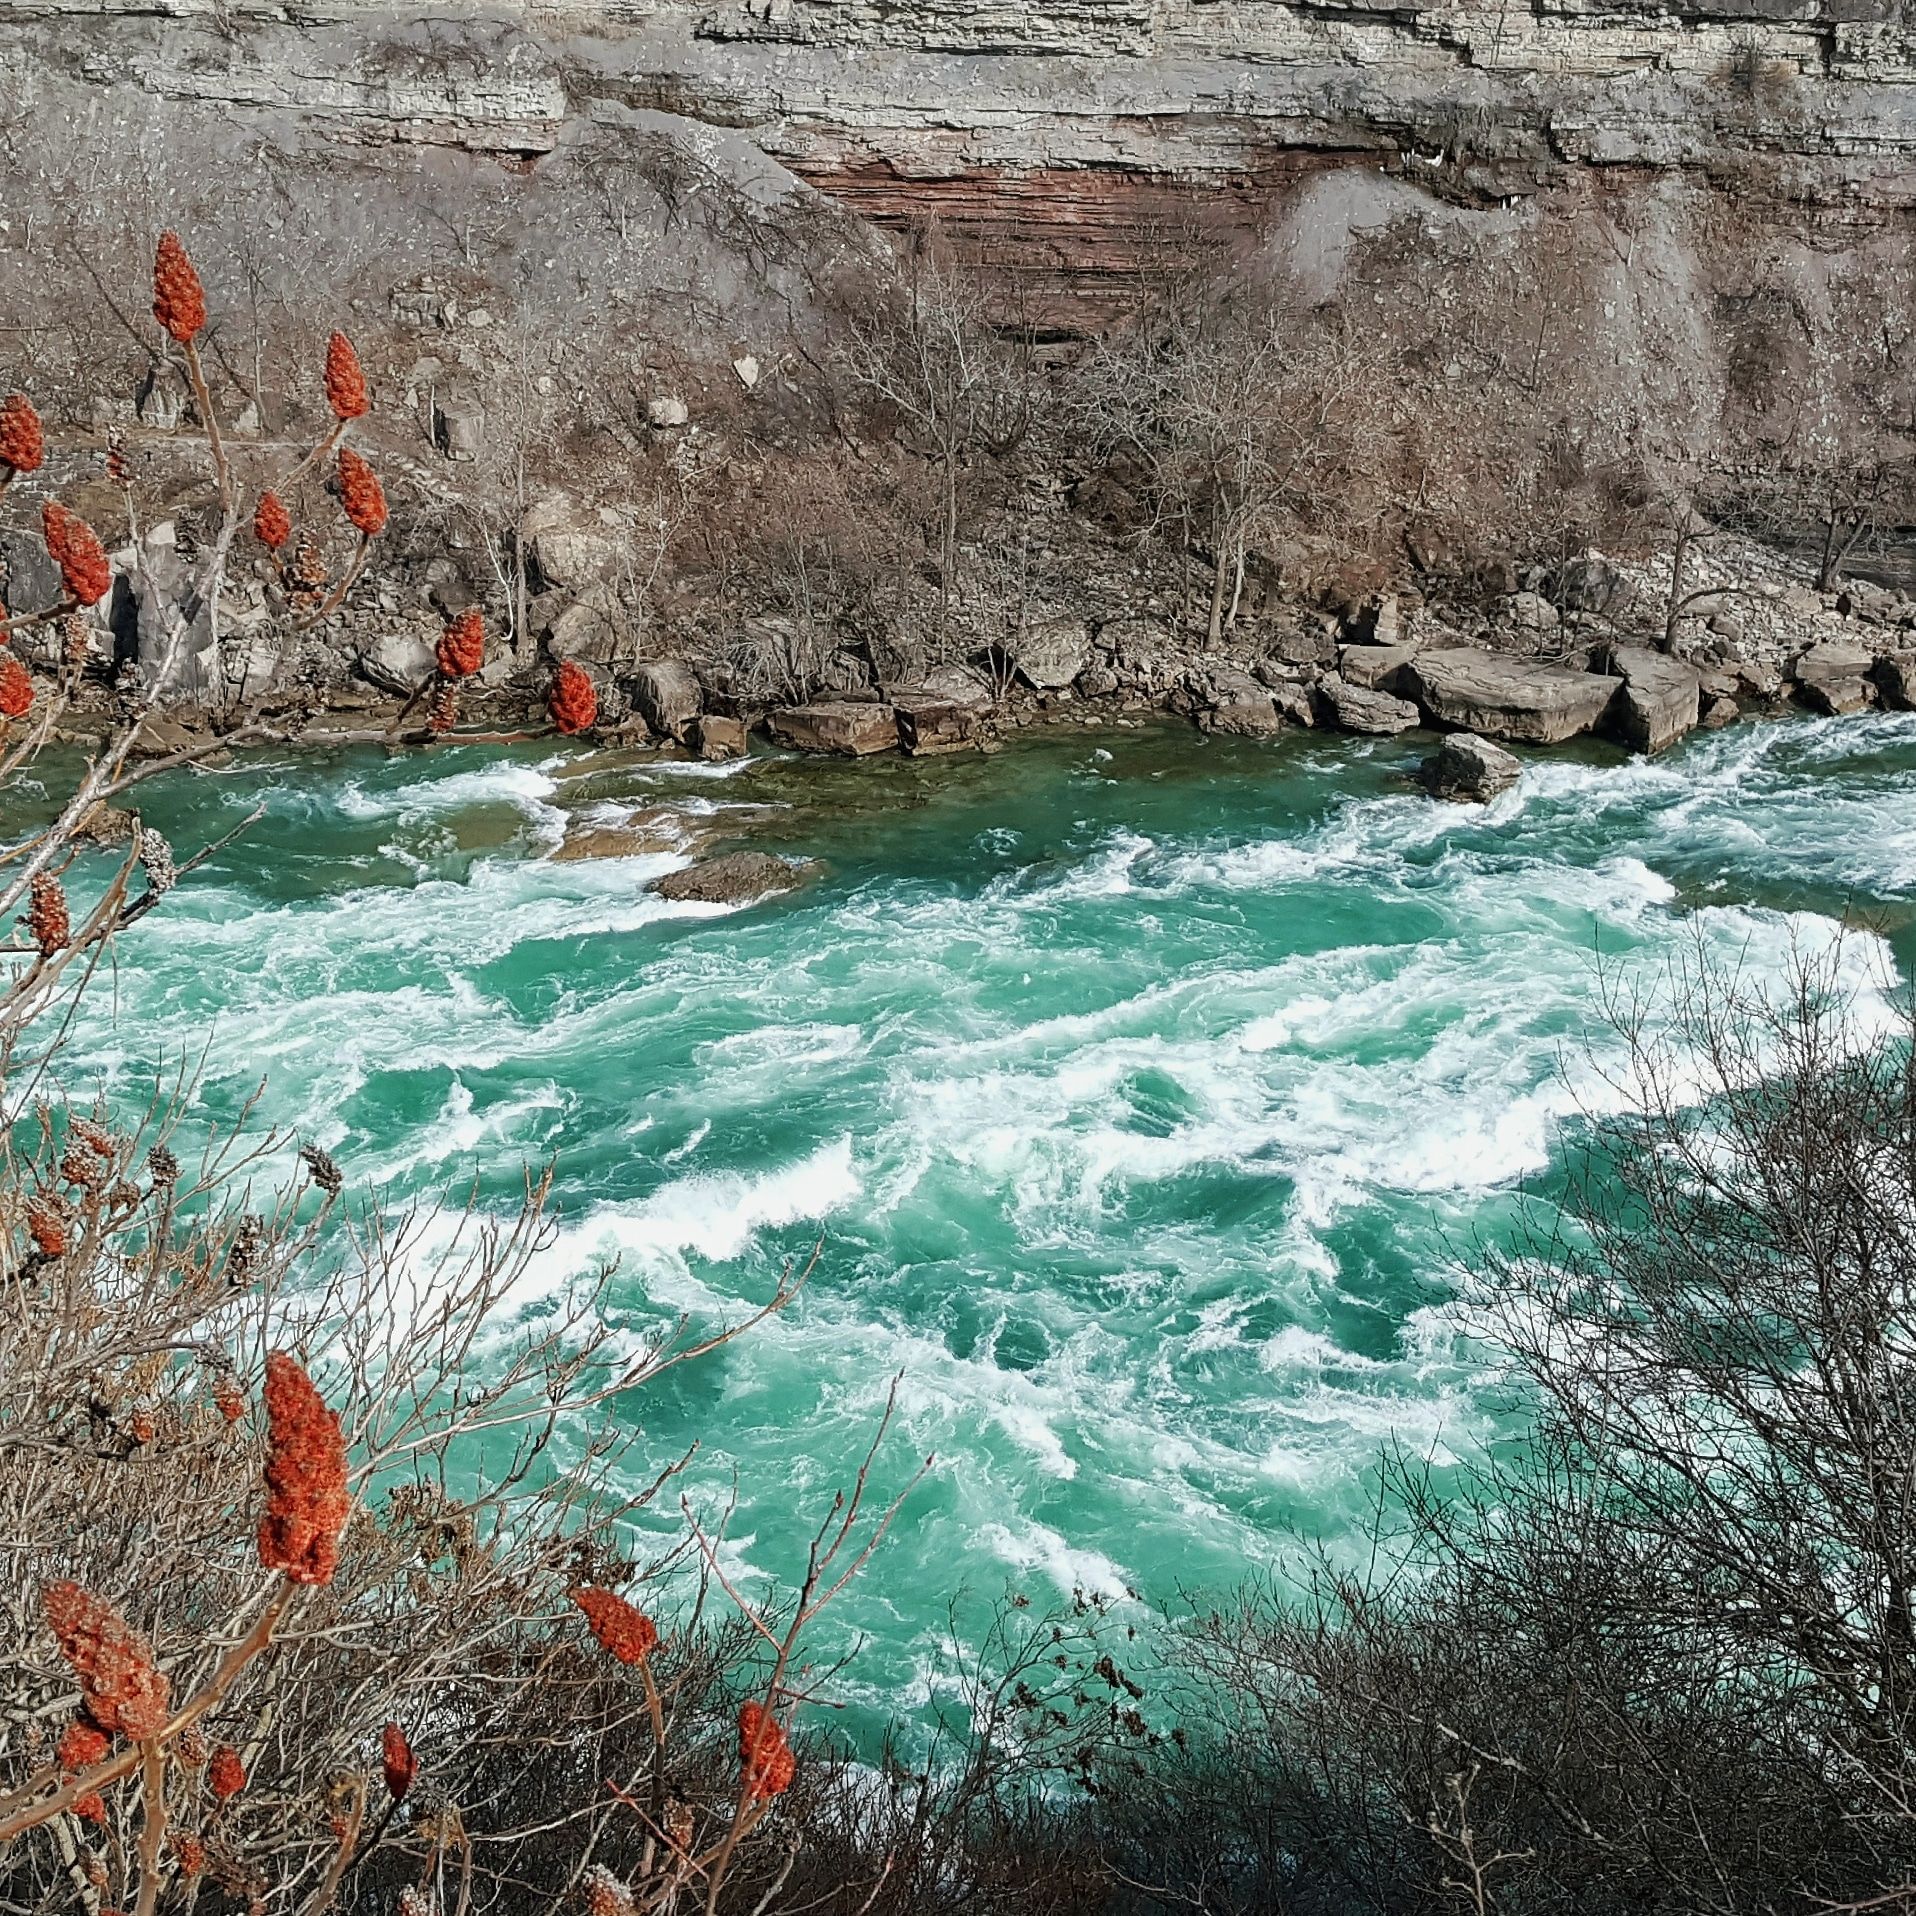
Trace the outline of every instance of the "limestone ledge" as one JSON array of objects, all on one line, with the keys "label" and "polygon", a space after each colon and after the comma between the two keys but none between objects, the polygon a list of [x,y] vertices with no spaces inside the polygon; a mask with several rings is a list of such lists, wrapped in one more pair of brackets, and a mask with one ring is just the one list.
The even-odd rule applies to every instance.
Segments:
[{"label": "limestone ledge", "polygon": [[1916,144],[1916,33],[1890,0],[1736,0],[1678,11],[1533,0],[1530,6],[1261,0],[916,0],[726,0],[714,6],[610,0],[600,6],[475,6],[452,0],[399,9],[377,0],[14,0],[0,19],[0,84],[29,100],[38,73],[191,101],[297,111],[348,135],[539,149],[560,123],[606,102],[663,109],[739,129],[802,173],[880,162],[901,179],[951,177],[974,169],[1091,168],[1186,176],[1253,170],[1283,149],[1395,149],[1434,159],[1464,143],[1495,158],[1656,167],[1704,165],[1738,153],[1900,164]]}]

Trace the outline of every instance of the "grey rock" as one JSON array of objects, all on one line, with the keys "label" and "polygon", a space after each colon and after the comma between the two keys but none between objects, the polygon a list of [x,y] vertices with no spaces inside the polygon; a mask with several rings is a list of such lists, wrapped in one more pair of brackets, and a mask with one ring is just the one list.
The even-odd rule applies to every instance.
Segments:
[{"label": "grey rock", "polygon": [[630,652],[633,641],[620,622],[595,603],[589,601],[570,604],[552,621],[546,633],[546,647],[554,658],[567,658],[595,664],[612,664]]},{"label": "grey rock", "polygon": [[795,890],[814,875],[816,867],[809,862],[794,862],[768,854],[748,851],[719,855],[660,877],[651,888],[658,896],[677,902],[740,904]]},{"label": "grey rock", "polygon": [[1281,720],[1272,693],[1247,673],[1214,666],[1208,674],[1208,703],[1197,713],[1198,724],[1207,731],[1257,738],[1275,736],[1281,729]]},{"label": "grey rock", "polygon": [[895,710],[890,704],[836,701],[778,710],[768,714],[767,727],[776,740],[797,750],[843,756],[865,756],[897,749],[901,740]]},{"label": "grey rock", "polygon": [[1521,762],[1510,752],[1486,739],[1467,732],[1448,735],[1433,756],[1424,762],[1420,775],[1433,796],[1450,801],[1486,802],[1520,782]]},{"label": "grey rock", "polygon": [[978,745],[985,735],[982,707],[945,698],[930,690],[908,689],[894,692],[891,707],[895,711],[898,742],[912,756],[942,755]]},{"label": "grey rock", "polygon": [[1297,666],[1330,665],[1337,656],[1336,633],[1313,619],[1293,630],[1281,633],[1271,642],[1271,655],[1282,662]]},{"label": "grey rock", "polygon": [[1316,709],[1309,689],[1299,683],[1286,683],[1272,688],[1273,700],[1281,717],[1288,722],[1304,728],[1313,728],[1316,723]]},{"label": "grey rock", "polygon": [[1428,714],[1443,723],[1493,738],[1545,744],[1556,743],[1590,730],[1602,719],[1619,687],[1615,679],[1491,653],[1474,647],[1421,653],[1410,669],[1419,700]]},{"label": "grey rock", "polygon": [[1790,669],[1799,696],[1811,709],[1832,716],[1852,714],[1866,709],[1875,700],[1875,689],[1869,678],[1875,663],[1874,655],[1864,646],[1826,640],[1812,645],[1797,656]]},{"label": "grey rock", "polygon": [[698,680],[690,665],[680,659],[643,663],[632,676],[634,702],[654,732],[683,741],[690,723],[698,717],[704,704]]},{"label": "grey rock", "polygon": [[658,396],[648,401],[646,409],[648,422],[656,430],[671,430],[685,427],[689,422],[689,408],[684,400],[675,396]]},{"label": "grey rock", "polygon": [[1411,729],[1421,723],[1417,705],[1382,692],[1351,684],[1334,674],[1328,674],[1316,684],[1316,702],[1320,717],[1342,729],[1367,734],[1392,735]]},{"label": "grey rock", "polygon": [[386,630],[372,638],[360,649],[355,662],[360,675],[375,687],[401,697],[410,697],[435,670],[435,647],[418,631]]},{"label": "grey rock", "polygon": [[725,761],[745,756],[748,749],[747,728],[739,718],[712,714],[702,714],[690,723],[688,741],[702,759],[709,761]]},{"label": "grey rock", "polygon": [[1697,670],[1682,661],[1642,647],[1612,647],[1606,658],[1612,672],[1624,682],[1610,708],[1607,720],[1624,742],[1639,752],[1653,753],[1668,747],[1698,724],[1702,680]]},{"label": "grey rock", "polygon": [[433,426],[436,443],[447,458],[459,462],[474,462],[486,449],[486,416],[483,408],[477,400],[468,396],[440,395],[435,398]]},{"label": "grey rock", "polygon": [[550,495],[538,501],[527,511],[519,530],[532,555],[541,579],[548,585],[577,592],[603,578],[616,566],[623,547],[620,540],[595,514],[562,495]]},{"label": "grey rock", "polygon": [[1916,654],[1885,655],[1875,661],[1871,675],[1885,703],[1896,710],[1916,710]]},{"label": "grey rock", "polygon": [[1741,717],[1741,711],[1735,697],[1720,694],[1712,696],[1702,712],[1699,722],[1701,729],[1714,730],[1736,722]]},{"label": "grey rock", "polygon": [[1007,643],[1006,651],[1020,677],[1036,691],[1056,691],[1068,688],[1091,661],[1091,640],[1088,627],[1082,620],[1060,617],[1029,628]]},{"label": "grey rock", "polygon": [[1370,689],[1397,692],[1407,676],[1406,669],[1416,656],[1420,648],[1414,644],[1358,644],[1344,647],[1338,656],[1338,672],[1348,683]]}]

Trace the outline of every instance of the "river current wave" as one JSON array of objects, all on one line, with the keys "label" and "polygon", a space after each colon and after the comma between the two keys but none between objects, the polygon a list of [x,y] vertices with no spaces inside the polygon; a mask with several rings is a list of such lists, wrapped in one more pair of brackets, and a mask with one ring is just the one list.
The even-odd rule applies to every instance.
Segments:
[{"label": "river current wave", "polygon": [[[600,1258],[617,1259],[617,1308],[636,1335],[681,1312],[702,1326],[737,1315],[822,1237],[819,1270],[790,1310],[627,1409],[641,1428],[635,1471],[702,1439],[688,1491],[713,1506],[739,1481],[732,1567],[747,1581],[789,1578],[830,1489],[847,1478],[897,1375],[900,1426],[879,1475],[938,1459],[836,1624],[868,1639],[851,1690],[874,1707],[924,1694],[948,1636],[1002,1594],[1132,1589],[1154,1604],[1354,1533],[1384,1441],[1444,1459],[1491,1435],[1497,1394],[1454,1305],[1457,1257],[1508,1230],[1525,1184],[1547,1196],[1582,1112],[1613,1098],[1604,996],[1649,990],[1695,954],[1767,979],[1839,937],[1863,1015],[1881,1017],[1916,952],[1916,717],[1741,726],[1648,762],[1600,754],[1530,761],[1521,788],[1485,809],[1438,806],[1411,785],[1415,743],[1293,738],[1273,747],[1114,727],[1024,740],[990,760],[832,767],[762,759],[716,767],[546,750],[260,762],[166,781],[148,814],[186,852],[262,801],[266,816],[126,939],[77,1033],[82,1083],[125,1081],[204,1043],[203,1098],[231,1110],[266,1076],[263,1114],[324,1146],[388,1209],[479,1179],[481,1202],[509,1205],[525,1162],[556,1161],[560,1227],[518,1303],[528,1311]],[[664,804],[700,830],[748,820],[754,842],[821,860],[815,883],[746,910],[662,901],[644,886],[687,854],[555,860],[565,834]]]}]

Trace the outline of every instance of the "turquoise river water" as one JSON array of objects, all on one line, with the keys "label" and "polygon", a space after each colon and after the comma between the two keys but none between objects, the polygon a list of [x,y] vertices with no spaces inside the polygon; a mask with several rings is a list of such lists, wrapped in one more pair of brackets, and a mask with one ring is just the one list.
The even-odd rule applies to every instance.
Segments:
[{"label": "turquoise river water", "polygon": [[[750,1588],[790,1576],[831,1488],[847,1480],[899,1373],[899,1430],[878,1464],[881,1489],[938,1459],[829,1633],[866,1646],[839,1689],[858,1708],[910,1707],[934,1680],[955,1597],[961,1635],[1004,1593],[1133,1588],[1151,1605],[1222,1585],[1360,1522],[1379,1444],[1392,1437],[1442,1458],[1482,1440],[1492,1420],[1485,1358],[1460,1331],[1448,1270],[1457,1247],[1508,1230],[1520,1183],[1550,1184],[1562,1119],[1601,1085],[1598,969],[1644,984],[1693,944],[1762,976],[1863,918],[1848,952],[1869,991],[1916,962],[1916,717],[1738,727],[1645,763],[1600,753],[1532,760],[1521,790],[1486,810],[1437,806],[1408,782],[1428,740],[1201,741],[1182,729],[1080,730],[1024,739],[990,759],[828,765],[770,756],[720,768],[540,747],[261,759],[148,787],[146,813],[185,854],[263,802],[266,816],[125,939],[79,1030],[80,1083],[123,1080],[206,1043],[205,1101],[231,1110],[267,1075],[263,1115],[316,1139],[386,1208],[479,1180],[483,1202],[509,1207],[526,1162],[557,1161],[558,1240],[529,1275],[523,1308],[608,1255],[622,1321],[717,1323],[766,1295],[778,1265],[826,1241],[816,1278],[785,1315],[622,1408],[642,1430],[635,1471],[704,1439],[686,1483],[707,1511],[740,1485],[729,1560]],[[553,860],[564,835],[658,804],[824,862],[808,890],[744,910],[662,903],[643,888],[679,857]]]}]

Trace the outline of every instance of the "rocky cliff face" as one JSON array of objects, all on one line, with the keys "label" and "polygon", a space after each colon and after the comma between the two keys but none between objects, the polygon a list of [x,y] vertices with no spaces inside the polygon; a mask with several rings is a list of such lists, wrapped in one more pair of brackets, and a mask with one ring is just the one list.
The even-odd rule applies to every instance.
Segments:
[{"label": "rocky cliff face", "polygon": [[386,141],[538,156],[611,106],[663,110],[702,125],[741,130],[763,153],[865,214],[890,223],[939,214],[981,248],[1082,280],[1125,263],[1144,231],[1195,204],[1209,221],[1251,231],[1300,178],[1330,165],[1386,166],[1435,193],[1487,203],[1543,191],[1573,170],[1701,173],[1756,181],[1793,205],[1904,212],[1916,134],[1916,26],[1899,0],[1710,0],[1671,7],[1542,0],[1051,0],[1039,7],[1003,0],[607,0],[595,7],[389,7],[352,0],[306,0],[294,7],[227,0],[14,0],[0,34],[9,90],[26,115],[67,93],[151,97],[207,110],[288,113],[361,152]]}]

